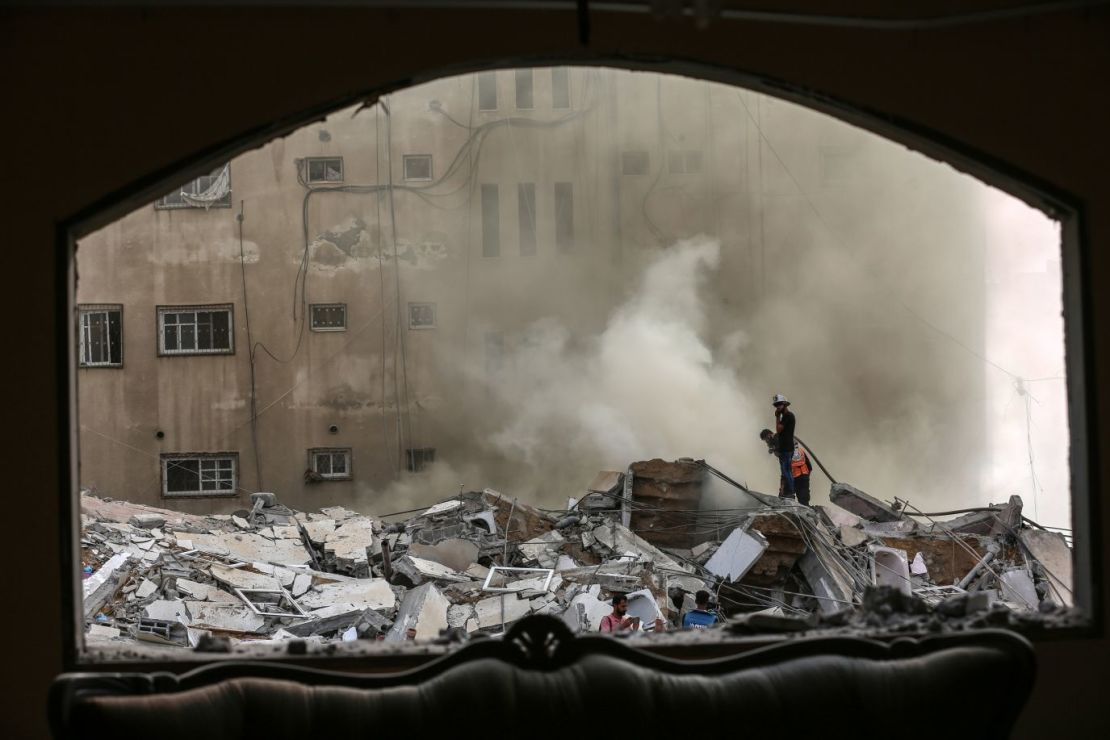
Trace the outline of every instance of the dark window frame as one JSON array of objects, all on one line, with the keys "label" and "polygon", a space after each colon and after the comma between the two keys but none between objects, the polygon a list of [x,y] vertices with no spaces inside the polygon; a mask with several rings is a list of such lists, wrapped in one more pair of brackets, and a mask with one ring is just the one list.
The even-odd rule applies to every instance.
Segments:
[{"label": "dark window frame", "polygon": [[[345,168],[344,161],[342,156],[321,156],[317,157],[308,157],[303,160],[303,167],[305,182],[311,184],[328,184],[341,183],[345,181]],[[339,175],[338,179],[328,178],[316,178],[312,177],[312,164],[324,164],[326,169],[326,163],[334,161],[339,162]]]},{"label": "dark window frame", "polygon": [[[408,302],[408,328],[411,330],[433,330],[438,328],[437,304],[434,302]],[[413,318],[413,308],[430,308],[431,312],[432,320],[431,324],[414,323]]]},{"label": "dark window frame", "polygon": [[[531,68],[518,68],[514,70],[514,81],[515,105],[518,110],[535,110],[535,88],[534,83],[535,79],[534,70]],[[526,98],[526,105],[522,105],[522,98]]]},{"label": "dark window frame", "polygon": [[487,258],[496,258],[501,256],[500,243],[500,230],[501,226],[500,207],[500,189],[497,183],[482,183],[480,187],[480,221],[482,248],[482,257]]},{"label": "dark window frame", "polygon": [[[348,325],[348,311],[346,303],[322,303],[320,304],[310,304],[309,308],[310,326],[310,330],[316,332],[330,333],[347,331]],[[342,308],[343,324],[337,327],[331,326],[325,326],[317,324],[317,310],[322,309],[335,309]]]},{"label": "dark window frame", "polygon": [[572,108],[571,94],[570,73],[569,68],[565,67],[551,67],[551,73],[552,95],[552,108],[555,110],[568,110]]},{"label": "dark window frame", "polygon": [[[226,303],[225,304],[183,305],[156,305],[157,353],[160,357],[200,356],[209,355],[235,355],[235,327],[234,304]],[[228,348],[197,349],[193,350],[166,349],[165,315],[169,314],[196,313],[217,313],[226,312],[228,316]]]},{"label": "dark window frame", "polygon": [[[308,469],[323,481],[348,481],[353,479],[353,449],[349,447],[321,447],[307,449]],[[320,471],[317,466],[317,457],[327,455],[329,459],[329,467],[333,467],[333,459],[336,454],[344,457],[346,469],[344,473],[336,474],[330,471],[326,473]]]},{"label": "dark window frame", "polygon": [[[119,369],[124,367],[124,318],[123,314],[124,306],[120,304],[78,304],[77,308],[77,322],[78,344],[77,348],[78,364],[79,368],[98,369]],[[118,362],[111,361],[111,349],[109,349],[109,362],[86,362],[85,325],[85,317],[95,313],[118,313],[119,339],[119,358]]]},{"label": "dark window frame", "polygon": [[[236,496],[239,492],[239,454],[236,450],[222,452],[195,452],[163,453],[159,455],[161,490],[162,498],[169,499],[223,498]],[[169,466],[183,462],[195,460],[199,463],[212,460],[218,461],[227,459],[231,461],[231,489],[175,491],[169,491]],[[198,464],[197,477],[200,484],[204,474],[201,464]]]},{"label": "dark window frame", "polygon": [[[477,87],[477,96],[478,110],[481,112],[486,112],[498,110],[500,102],[499,96],[497,74],[496,69],[483,72],[479,72],[476,76],[475,84]],[[486,95],[492,95],[492,105],[490,105]],[[485,92],[483,90],[483,83],[490,85]]]},{"label": "dark window frame", "polygon": [[534,182],[527,182],[517,184],[518,212],[518,248],[521,257],[534,257],[537,253],[537,222],[536,199],[536,188]]},{"label": "dark window frame", "polygon": [[573,251],[575,244],[574,195],[573,182],[555,182],[553,190],[554,214],[554,237],[557,250],[563,253]]},{"label": "dark window frame", "polygon": [[[434,158],[432,154],[405,154],[402,158],[402,162],[403,166],[402,171],[404,181],[423,182],[429,182],[434,180]],[[414,177],[409,175],[409,162],[424,161],[427,161],[428,176],[424,177]]]}]

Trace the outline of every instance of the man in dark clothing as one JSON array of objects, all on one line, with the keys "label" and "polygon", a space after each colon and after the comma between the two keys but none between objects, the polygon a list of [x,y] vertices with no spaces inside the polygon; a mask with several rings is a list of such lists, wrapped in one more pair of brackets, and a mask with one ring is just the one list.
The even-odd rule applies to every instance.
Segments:
[{"label": "man in dark clothing", "polygon": [[[810,476],[812,469],[807,452],[795,438],[793,455],[791,457],[791,470],[796,498],[802,504],[808,506],[810,501]],[[768,429],[763,429],[760,434],[760,438],[768,445],[768,453],[778,457],[778,445],[777,436]],[[779,497],[788,498],[786,480],[781,474],[781,464],[780,467],[780,482]]]},{"label": "man in dark clothing", "polygon": [[717,613],[710,608],[710,595],[708,591],[700,590],[695,594],[695,609],[683,615],[682,625],[683,629],[708,629],[719,622]]},{"label": "man in dark clothing", "polygon": [[773,398],[773,405],[775,409],[776,425],[777,453],[780,463],[781,473],[786,485],[784,492],[786,498],[795,498],[794,481],[792,470],[792,459],[794,452],[794,435],[796,422],[794,413],[789,410],[790,403],[783,394],[776,394]]}]

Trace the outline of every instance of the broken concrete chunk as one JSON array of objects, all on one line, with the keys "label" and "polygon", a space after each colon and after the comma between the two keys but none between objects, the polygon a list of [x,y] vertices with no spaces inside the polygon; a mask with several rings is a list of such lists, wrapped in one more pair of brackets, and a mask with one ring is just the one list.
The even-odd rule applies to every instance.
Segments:
[{"label": "broken concrete chunk", "polygon": [[757,531],[746,531],[741,527],[736,527],[726,538],[705,565],[706,570],[715,575],[734,583],[742,579],[752,567],[763,555],[769,546],[767,539]]},{"label": "broken concrete chunk", "polygon": [[1025,609],[1036,609],[1040,600],[1038,596],[1031,577],[1024,568],[1015,568],[1001,573],[999,577],[1002,600],[1012,602]]},{"label": "broken concrete chunk", "polygon": [[237,632],[256,633],[262,630],[266,623],[265,618],[255,613],[245,605],[241,605],[195,601],[185,601],[185,608],[189,615],[192,627]]},{"label": "broken concrete chunk", "polygon": [[139,513],[129,518],[128,523],[132,526],[142,529],[148,530],[161,527],[166,524],[166,518],[162,515],[150,513]]},{"label": "broken concrete chunk", "polygon": [[1072,565],[1072,552],[1062,534],[1039,529],[1028,529],[1021,533],[1020,540],[1039,563],[1048,579],[1053,600],[1069,608],[1074,605]]},{"label": "broken concrete chunk", "polygon": [[121,632],[118,628],[106,625],[96,624],[91,624],[86,631],[86,637],[94,639],[112,639],[120,636]]},{"label": "broken concrete chunk", "polygon": [[131,557],[128,553],[120,553],[111,558],[91,576],[83,581],[83,611],[86,618],[99,611],[109,597],[113,594],[121,579],[129,570],[128,563]]},{"label": "broken concrete chunk", "polygon": [[411,639],[422,640],[438,637],[440,630],[448,628],[447,611],[450,603],[433,584],[427,583],[406,593],[399,609],[393,626],[385,638],[389,641],[402,641],[410,639],[410,629],[414,633]]},{"label": "broken concrete chunk", "polygon": [[279,585],[278,580],[272,576],[256,573],[243,569],[239,569],[213,564],[209,569],[211,576],[218,581],[233,588],[248,589],[276,589]]},{"label": "broken concrete chunk", "polygon": [[[479,629],[483,629],[508,625],[531,613],[533,604],[528,600],[519,598],[513,592],[489,597],[475,603],[475,613],[478,620]],[[505,607],[502,612],[502,603]]]},{"label": "broken concrete chunk", "polygon": [[409,547],[409,555],[438,563],[454,571],[462,571],[477,560],[480,549],[477,543],[461,538],[447,538],[433,545],[414,543]]},{"label": "broken concrete chunk", "polygon": [[318,585],[299,598],[300,605],[306,609],[315,609],[338,603],[352,604],[360,608],[383,609],[393,609],[396,604],[396,596],[386,579],[376,578],[374,579],[364,579],[343,583]]},{"label": "broken concrete chunk", "polygon": [[862,530],[852,526],[840,525],[839,530],[842,542],[849,547],[855,547],[864,543],[870,539],[869,535]]},{"label": "broken concrete chunk", "polygon": [[336,521],[331,519],[316,520],[306,521],[301,524],[305,533],[313,544],[317,546],[322,546],[328,535],[332,533],[336,527]]},{"label": "broken concrete chunk", "polygon": [[473,579],[469,576],[455,571],[439,563],[407,555],[392,563],[394,574],[403,576],[414,586],[429,580],[452,582],[467,582]]},{"label": "broken concrete chunk", "polygon": [[135,592],[136,599],[145,599],[153,595],[157,591],[158,587],[155,583],[145,578],[144,578]]},{"label": "broken concrete chunk", "polygon": [[593,585],[573,597],[563,615],[563,620],[573,632],[595,632],[599,630],[602,619],[613,611],[611,603],[600,598],[601,585]]},{"label": "broken concrete chunk", "polygon": [[830,501],[838,506],[869,521],[876,522],[894,522],[903,518],[899,513],[893,510],[890,506],[850,485],[841,483],[832,484],[830,495]]},{"label": "broken concrete chunk", "polygon": [[305,574],[299,574],[295,576],[292,584],[291,591],[294,597],[298,598],[308,591],[308,590],[312,584],[312,576]]},{"label": "broken concrete chunk", "polygon": [[251,528],[250,524],[246,520],[241,518],[237,516],[232,516],[232,521],[235,525],[241,529],[247,530]]},{"label": "broken concrete chunk", "polygon": [[180,600],[157,600],[143,607],[143,613],[145,617],[152,619],[164,621],[175,621],[187,625],[191,624],[184,602]]}]

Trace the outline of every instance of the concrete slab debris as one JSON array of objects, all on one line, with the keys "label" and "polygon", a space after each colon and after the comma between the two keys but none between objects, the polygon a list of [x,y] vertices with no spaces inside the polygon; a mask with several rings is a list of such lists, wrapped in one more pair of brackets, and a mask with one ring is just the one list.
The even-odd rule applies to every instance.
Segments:
[{"label": "concrete slab debris", "polygon": [[350,604],[363,608],[382,610],[391,610],[396,606],[397,598],[386,579],[374,578],[345,583],[318,585],[298,599],[304,609],[315,609],[338,603]]},{"label": "concrete slab debris", "polygon": [[184,605],[190,619],[190,626],[230,632],[256,633],[260,632],[266,623],[266,619],[245,606],[241,605],[195,601],[185,601]]},{"label": "concrete slab debris", "polygon": [[[137,640],[186,649],[211,635],[222,650],[300,639],[315,646],[363,640],[431,640],[450,627],[458,635],[496,634],[528,614],[555,614],[575,631],[597,631],[616,594],[629,596],[629,612],[651,627],[658,618],[676,631],[697,590],[709,590],[723,619],[716,628],[741,632],[875,629],[930,631],[1005,624],[1010,627],[1073,619],[1071,550],[1065,537],[1025,523],[1018,497],[936,525],[897,498],[892,506],[843,483],[832,487],[833,506],[811,508],[750,491],[726,526],[718,513],[704,521],[695,507],[679,507],[692,524],[678,544],[648,526],[649,538],[627,526],[636,507],[623,507],[639,479],[661,501],[671,484],[697,488],[704,470],[716,470],[691,458],[671,463],[656,460],[601,474],[566,511],[552,513],[489,489],[465,492],[404,519],[383,523],[368,514],[337,507],[303,513],[280,505],[272,493],[256,499],[249,514],[194,515],[83,496],[81,547],[86,634],[99,650],[124,648]],[[609,496],[615,506],[593,506]],[[668,482],[672,467],[682,474]]]},{"label": "concrete slab debris", "polygon": [[705,564],[705,569],[717,576],[732,582],[739,582],[762,556],[769,546],[767,539],[757,531],[748,532],[739,527],[731,531],[720,546]]},{"label": "concrete slab debris", "polygon": [[883,502],[850,485],[842,483],[837,483],[832,486],[830,497],[832,503],[866,520],[873,522],[894,522],[903,518],[899,513]]},{"label": "concrete slab debris", "polygon": [[386,636],[386,641],[401,641],[410,639],[421,640],[431,639],[438,636],[440,631],[447,628],[447,611],[450,603],[433,583],[427,583],[408,592],[402,602],[393,626]]}]

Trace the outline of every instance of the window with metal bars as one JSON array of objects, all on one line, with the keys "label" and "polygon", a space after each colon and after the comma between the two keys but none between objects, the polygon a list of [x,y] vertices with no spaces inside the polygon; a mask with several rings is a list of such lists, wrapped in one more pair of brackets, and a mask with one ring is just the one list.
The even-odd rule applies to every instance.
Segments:
[{"label": "window with metal bars", "polygon": [[159,336],[159,355],[230,354],[234,352],[232,306],[227,304],[218,306],[183,306],[158,308]]},{"label": "window with metal bars", "polygon": [[327,480],[347,480],[351,478],[351,448],[316,448],[309,450],[309,458],[310,470],[321,478]]},{"label": "window with metal bars", "polygon": [[181,453],[161,455],[163,495],[167,497],[206,496],[235,495],[237,488],[238,453]]},{"label": "window with metal bars", "polygon": [[311,316],[311,330],[324,332],[331,331],[346,331],[347,308],[345,304],[314,304],[310,306]]},{"label": "window with metal bars", "polygon": [[81,367],[121,367],[123,362],[122,323],[122,306],[118,305],[79,306],[78,345],[78,362]]}]

